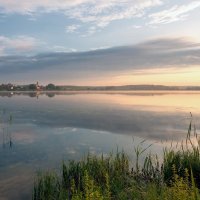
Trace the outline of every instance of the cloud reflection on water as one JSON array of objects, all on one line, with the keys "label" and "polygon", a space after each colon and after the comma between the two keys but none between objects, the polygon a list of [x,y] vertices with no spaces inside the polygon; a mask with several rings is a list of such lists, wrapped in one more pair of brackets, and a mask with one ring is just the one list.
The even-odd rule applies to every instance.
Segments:
[{"label": "cloud reflection on water", "polygon": [[[15,179],[16,171],[18,168],[26,173],[34,173],[36,169],[53,168],[58,167],[62,160],[75,159],[79,159],[89,151],[98,155],[102,153],[106,154],[118,148],[126,150],[133,158],[133,146],[143,139],[147,139],[147,143],[153,143],[152,148],[154,152],[162,152],[163,145],[160,141],[170,140],[181,141],[185,136],[189,123],[190,117],[189,112],[193,112],[195,117],[195,121],[199,122],[200,112],[200,94],[163,94],[144,93],[140,94],[130,93],[98,93],[62,93],[51,95],[52,98],[45,94],[40,95],[38,99],[36,94],[29,95],[29,93],[14,95],[4,93],[0,93],[0,107],[5,109],[7,113],[11,113],[13,117],[12,131],[13,149],[0,149],[0,187],[4,182],[8,183],[1,191],[6,196],[9,190],[16,191],[16,187],[19,191],[23,191],[21,185],[26,184],[26,179],[21,179],[19,186],[9,184],[9,180]],[[133,145],[132,137],[136,138]],[[199,124],[197,123],[197,129],[199,129]],[[163,144],[168,145],[167,141]],[[1,131],[0,133],[0,142],[1,140]]]},{"label": "cloud reflection on water", "polygon": [[[34,124],[38,127],[50,127],[54,128],[73,127],[74,132],[78,128],[100,131],[105,131],[118,134],[136,136],[148,139],[158,140],[171,138],[176,139],[183,137],[186,132],[190,117],[189,112],[196,112],[200,111],[200,94],[161,94],[150,96],[145,96],[138,94],[129,95],[125,94],[79,94],[64,94],[56,96],[52,99],[47,98],[43,94],[38,100],[29,98],[22,96],[14,96],[8,102],[7,99],[1,99],[2,105],[15,114],[15,123],[30,123]],[[189,95],[193,95],[191,99]],[[196,115],[197,119],[200,116]]]}]

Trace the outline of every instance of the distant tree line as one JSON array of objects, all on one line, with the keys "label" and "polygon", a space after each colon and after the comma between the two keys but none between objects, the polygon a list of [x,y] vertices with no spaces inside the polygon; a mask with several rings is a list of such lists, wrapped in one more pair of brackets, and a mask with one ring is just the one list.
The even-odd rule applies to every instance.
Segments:
[{"label": "distant tree line", "polygon": [[170,90],[176,91],[181,90],[194,91],[198,91],[200,90],[200,86],[174,86],[154,85],[134,85],[114,86],[77,86],[69,85],[57,86],[51,83],[50,83],[45,86],[39,85],[38,83],[34,84],[34,83],[26,85],[14,85],[10,83],[6,84],[1,84],[0,87],[0,91],[141,91],[145,90],[154,91],[168,91],[166,90],[172,91]]},{"label": "distant tree line", "polygon": [[14,85],[10,83],[8,84],[1,84],[0,87],[0,91],[29,91],[44,90],[52,91],[55,90],[60,90],[60,87],[55,85],[51,83],[47,84],[49,85],[43,86],[41,84],[41,86],[31,83],[33,84],[23,85]]}]

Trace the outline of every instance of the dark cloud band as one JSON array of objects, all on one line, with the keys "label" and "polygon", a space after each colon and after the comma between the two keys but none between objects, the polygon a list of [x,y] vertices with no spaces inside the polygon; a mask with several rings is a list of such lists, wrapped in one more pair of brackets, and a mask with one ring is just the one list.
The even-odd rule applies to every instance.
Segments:
[{"label": "dark cloud band", "polygon": [[166,68],[169,67],[187,67],[200,65],[200,44],[198,43],[190,42],[185,39],[170,39],[161,39],[148,41],[143,43],[131,46],[116,47],[112,48],[85,52],[61,53],[46,53],[30,57],[22,56],[8,56],[0,57],[0,78],[2,79],[11,75],[18,74],[18,77],[24,78],[24,73],[28,75],[33,76],[37,74],[41,71],[45,72],[47,77],[50,74],[55,73],[55,79],[58,74],[65,74],[66,78],[70,79],[79,78],[84,78],[85,74],[89,76],[96,76],[106,74],[113,74],[131,70],[132,71],[140,69]]}]

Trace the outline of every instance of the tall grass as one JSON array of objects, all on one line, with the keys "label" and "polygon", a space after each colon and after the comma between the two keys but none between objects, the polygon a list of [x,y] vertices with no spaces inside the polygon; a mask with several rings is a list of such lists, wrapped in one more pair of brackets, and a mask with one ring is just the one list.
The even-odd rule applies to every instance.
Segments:
[{"label": "tall grass", "polygon": [[111,154],[108,156],[92,156],[88,154],[86,158],[78,162],[72,161],[68,163],[63,162],[60,175],[54,172],[41,173],[36,177],[33,193],[33,200],[90,200],[127,200],[131,199],[136,200],[200,200],[200,195],[199,191],[200,185],[200,140],[191,121],[189,127],[187,137],[182,144],[173,148],[165,148],[163,155],[163,163],[160,163],[157,156],[153,156],[150,154],[145,155],[144,161],[143,165],[139,165],[139,159],[150,146],[143,150],[140,145],[135,148],[136,158],[134,167],[130,164],[129,159],[125,152],[118,152],[115,154]]},{"label": "tall grass", "polygon": [[200,188],[200,139],[196,131],[195,125],[194,124],[192,129],[192,121],[191,121],[189,126],[187,135],[186,139],[182,142],[180,147],[179,148],[169,149],[165,148],[164,151],[164,160],[163,167],[164,179],[168,184],[171,179],[173,172],[172,167],[175,166],[176,168],[177,173],[180,177],[184,177],[185,169],[189,170],[190,172],[192,171],[195,181],[199,188]]}]

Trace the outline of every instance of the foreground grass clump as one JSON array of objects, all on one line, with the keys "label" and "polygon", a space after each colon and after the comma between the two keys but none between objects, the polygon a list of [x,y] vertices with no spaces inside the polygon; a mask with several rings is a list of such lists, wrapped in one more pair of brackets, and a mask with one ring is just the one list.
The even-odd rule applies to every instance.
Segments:
[{"label": "foreground grass clump", "polygon": [[33,199],[97,199],[111,199],[111,194],[116,197],[122,195],[121,193],[125,188],[125,186],[129,187],[130,183],[130,178],[129,161],[125,153],[117,153],[116,156],[111,155],[106,158],[102,156],[101,158],[94,156],[88,155],[86,159],[82,161],[76,162],[72,161],[67,164],[63,163],[62,168],[62,176],[58,177],[55,173],[48,173],[39,175],[37,180],[35,184],[34,191]]},{"label": "foreground grass clump", "polygon": [[[62,169],[62,173],[59,175],[53,172],[49,172],[44,174],[39,174],[35,182],[33,194],[33,200],[200,200],[200,139],[194,126],[194,133],[192,136],[192,123],[190,123],[186,140],[178,147],[172,148],[165,148],[163,153],[162,164],[159,163],[157,156],[153,157],[149,153],[144,158],[143,153],[149,148],[142,149],[140,145],[135,148],[136,157],[134,169],[133,167],[129,162],[128,156],[123,152],[100,157],[88,155],[84,160],[78,162],[72,161],[67,164],[63,162]],[[139,159],[142,155],[144,159],[143,166],[139,166]]]},{"label": "foreground grass clump", "polygon": [[[164,181],[169,184],[171,180],[174,172],[173,171],[173,166],[177,167],[176,168],[176,172],[179,177],[184,177],[186,168],[189,172],[192,172],[193,176],[198,187],[199,189],[200,187],[200,138],[197,134],[195,126],[194,127],[194,131],[192,131],[192,123],[190,123],[188,131],[187,138],[181,143],[179,149],[178,147],[167,149],[166,147],[164,150],[163,172],[164,176]],[[190,184],[191,182],[192,181],[190,177]]]},{"label": "foreground grass clump", "polygon": [[[34,200],[96,200],[110,200],[114,199],[119,200],[165,200],[196,200],[200,199],[200,194],[195,182],[195,178],[192,171],[188,171],[185,167],[184,173],[180,176],[175,165],[173,164],[170,170],[172,173],[169,180],[166,184],[164,179],[166,171],[161,169],[166,168],[166,160],[164,163],[164,167],[159,168],[150,156],[147,156],[143,166],[136,170],[131,169],[127,155],[124,152],[115,154],[108,157],[87,156],[87,158],[82,161],[76,162],[72,161],[68,164],[63,163],[62,168],[62,173],[60,176],[55,173],[51,172],[44,174],[40,174],[35,182],[33,197]],[[137,162],[135,166],[139,166]],[[165,156],[169,153],[168,151]]]}]

